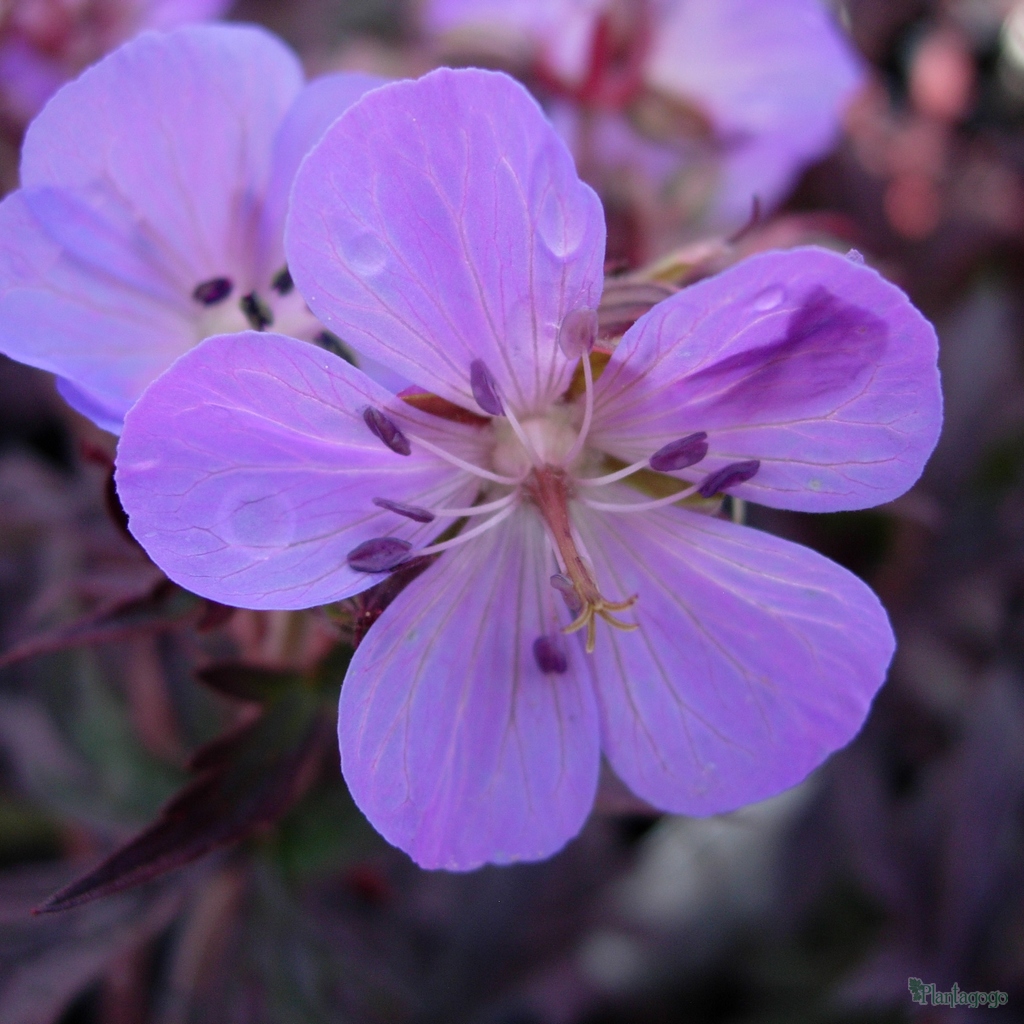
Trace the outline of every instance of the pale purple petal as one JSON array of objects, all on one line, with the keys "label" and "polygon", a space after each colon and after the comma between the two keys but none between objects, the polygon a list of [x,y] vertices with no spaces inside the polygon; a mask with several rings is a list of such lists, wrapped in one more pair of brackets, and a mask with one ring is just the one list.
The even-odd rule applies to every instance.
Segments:
[{"label": "pale purple petal", "polygon": [[[282,119],[302,86],[302,72],[294,55],[272,35],[255,27],[202,25],[183,28],[167,34],[143,33],[61,89],[27,130],[20,171],[25,189],[53,188],[73,190],[79,201],[87,199],[113,235],[120,232],[137,261],[149,264],[155,274],[176,284],[187,296],[198,282],[218,276],[232,277],[247,289],[260,203],[266,188],[274,138]],[[88,249],[83,235],[77,254]]]},{"label": "pale purple petal", "polygon": [[367,92],[386,83],[387,79],[363,73],[340,73],[322,76],[308,83],[298,95],[277,131],[261,231],[261,248],[267,261],[262,269],[265,276],[269,276],[284,263],[283,235],[289,197],[296,171],[304,158],[335,120]]},{"label": "pale purple petal", "polygon": [[[424,867],[466,870],[485,864],[538,859],[553,854],[580,830],[594,799],[599,762],[598,727],[593,692],[579,644],[558,632],[566,614],[548,580],[553,568],[540,518],[528,506],[497,528],[449,553],[397,597],[357,648],[342,689],[339,728],[343,772],[356,803],[382,835]],[[565,669],[542,648],[545,672],[533,650],[536,639],[563,646]]]},{"label": "pale purple petal", "polygon": [[717,134],[735,154],[726,158],[713,218],[725,223],[742,223],[749,215],[753,192],[768,206],[777,202],[803,164],[824,154],[833,145],[844,109],[863,80],[862,65],[821,0],[680,0],[670,5],[658,29],[646,70],[648,85],[696,103],[709,114]]},{"label": "pale purple petal", "polygon": [[[147,281],[138,264],[131,266],[131,250],[125,250],[122,264],[128,279],[95,273],[90,267],[67,257],[32,215],[23,189],[0,202],[0,351],[13,358],[64,377],[78,399],[70,403],[82,412],[87,408],[103,409],[101,426],[118,432],[121,418],[147,383],[197,340],[187,293],[176,303],[169,300],[163,280],[156,274]],[[62,228],[69,235],[75,226],[67,220]]]},{"label": "pale purple petal", "polygon": [[303,164],[296,181],[286,235],[286,251],[295,281],[322,322],[356,349],[418,385],[473,410],[469,364],[482,359],[517,412],[539,411],[567,385],[573,364],[558,349],[557,334],[563,315],[578,307],[596,307],[601,291],[605,233],[602,208],[594,192],[578,180],[569,152],[526,90],[505,75],[487,71],[438,69],[418,81],[391,84],[369,94],[333,125]]},{"label": "pale purple petal", "polygon": [[[752,529],[680,509],[669,508],[650,513],[580,517],[579,528],[606,595],[639,595],[635,606],[622,615],[640,626],[629,634],[601,626],[592,660],[601,715],[603,749],[615,771],[638,796],[667,811],[699,815],[723,812],[770,796],[798,782],[857,733],[885,676],[895,645],[885,612],[873,592],[851,573],[809,549]],[[619,486],[617,497],[628,501],[629,489]]]},{"label": "pale purple petal", "polygon": [[900,290],[866,266],[821,249],[807,248],[755,256],[658,304],[628,331],[597,385],[592,444],[630,462],[644,458],[671,441],[697,431],[708,432],[709,456],[682,476],[695,482],[731,463],[760,460],[759,473],[733,491],[739,497],[775,507],[812,511],[866,508],[892,500],[917,481],[942,426],[935,331]]},{"label": "pale purple petal", "polygon": [[[380,579],[348,568],[346,554],[370,538],[392,536],[421,546],[446,527],[445,521],[423,524],[374,505],[375,496],[417,506],[463,506],[476,496],[476,481],[412,443],[410,456],[391,451],[368,429],[362,413],[369,405],[397,418],[405,431],[429,430],[428,417],[407,408],[355,368],[315,346],[271,333],[242,332],[211,338],[184,355],[146,390],[127,416],[117,455],[117,486],[134,535],[169,577],[195,593],[228,604],[254,608],[281,609],[317,606],[360,592]],[[473,429],[435,421],[458,443]]]}]

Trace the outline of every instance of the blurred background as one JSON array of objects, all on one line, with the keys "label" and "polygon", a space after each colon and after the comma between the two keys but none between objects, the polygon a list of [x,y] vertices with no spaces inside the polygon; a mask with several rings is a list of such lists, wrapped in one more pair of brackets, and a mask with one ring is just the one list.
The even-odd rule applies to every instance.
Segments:
[{"label": "blurred background", "polygon": [[[944,436],[920,484],[894,504],[866,512],[814,516],[749,509],[749,522],[816,548],[868,580],[891,613],[900,647],[863,733],[796,790],[723,818],[699,820],[653,815],[608,778],[586,831],[551,861],[460,875],[423,872],[377,836],[350,802],[339,773],[330,717],[342,671],[331,659],[370,625],[390,595],[376,590],[344,608],[301,617],[220,609],[169,586],[122,529],[109,487],[112,440],[65,407],[48,376],[0,358],[0,745],[0,1024],[313,1024],[319,1022],[590,1024],[1024,1019],[1024,4],[1011,0],[840,0],[830,8],[868,72],[844,111],[836,147],[801,172],[779,205],[725,231],[682,212],[662,234],[647,234],[641,197],[609,188],[610,271],[629,277],[652,259],[669,263],[645,279],[684,283],[755,249],[812,242],[858,251],[910,295],[939,330],[946,408]],[[515,54],[425,31],[422,9],[390,0],[240,0],[226,16],[265,24],[295,46],[311,73],[351,67],[393,76],[416,74],[441,61],[515,63]],[[0,190],[15,188],[21,132],[48,91],[140,27],[138,11],[114,0],[0,0],[0,51],[35,54],[32,75],[0,60]],[[93,887],[104,897],[39,917],[29,911],[145,829],[146,843]],[[918,1007],[907,990],[910,976],[946,989],[1007,993],[1002,1009]],[[302,678],[316,698],[258,702],[267,682]]]}]

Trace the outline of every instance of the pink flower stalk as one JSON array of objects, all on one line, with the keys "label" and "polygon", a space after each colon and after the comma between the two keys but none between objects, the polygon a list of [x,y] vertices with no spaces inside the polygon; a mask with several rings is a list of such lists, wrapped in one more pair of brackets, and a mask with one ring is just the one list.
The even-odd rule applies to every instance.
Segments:
[{"label": "pink flower stalk", "polygon": [[885,612],[865,583],[812,550],[687,508],[686,496],[728,494],[774,507],[815,511],[862,508],[894,499],[916,480],[938,436],[941,414],[934,331],[900,291],[861,263],[814,248],[759,255],[660,302],[626,333],[596,380],[592,360],[605,240],[601,203],[578,178],[566,147],[526,91],[502,73],[442,70],[369,93],[332,126],[298,171],[285,244],[297,286],[325,325],[368,356],[453,405],[455,416],[430,415],[330,354],[279,335],[246,333],[211,338],[187,353],[149,387],[126,417],[115,477],[135,535],[173,580],[216,601],[255,608],[303,608],[355,596],[410,559],[439,555],[387,608],[356,650],[341,691],[339,730],[343,771],[355,800],[379,832],[425,867],[464,868],[549,856],[578,832],[592,806],[601,755],[640,798],[668,811],[699,815],[727,811],[794,785],[857,732],[886,673],[895,643]]},{"label": "pink flower stalk", "polygon": [[228,9],[231,0],[13,0],[0,6],[0,113],[21,127],[31,120],[59,87],[137,32],[149,28],[164,30],[188,23],[218,18]]},{"label": "pink flower stalk", "polygon": [[123,416],[147,384],[188,348],[209,335],[269,325],[310,341],[323,330],[292,285],[284,263],[283,232],[288,193],[300,161],[332,121],[379,79],[363,75],[330,75],[305,85],[297,57],[275,37],[253,26],[189,26],[167,33],[143,33],[62,88],[28,129],[22,151],[21,188],[0,202],[0,352],[55,374],[64,399],[103,428],[119,433]]},{"label": "pink flower stalk", "polygon": [[765,210],[780,202],[804,166],[825,154],[834,144],[843,112],[864,79],[861,63],[820,0],[532,0],[423,0],[420,17],[426,32],[468,52],[492,52],[523,69],[525,77],[554,99],[552,114],[574,152],[583,177],[605,194],[631,189],[640,200],[660,207],[652,216],[664,218],[666,208],[680,207],[692,222],[727,230],[748,220],[755,195]]}]

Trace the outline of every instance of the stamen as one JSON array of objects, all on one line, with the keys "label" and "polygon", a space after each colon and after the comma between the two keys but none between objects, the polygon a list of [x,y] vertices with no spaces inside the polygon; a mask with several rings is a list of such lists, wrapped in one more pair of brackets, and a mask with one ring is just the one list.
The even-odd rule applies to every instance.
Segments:
[{"label": "stamen", "polygon": [[483,514],[505,508],[519,497],[515,491],[494,501],[483,504],[461,508],[442,508],[433,510],[433,514],[437,517],[454,517],[458,518]]},{"label": "stamen", "polygon": [[275,275],[272,281],[272,287],[280,296],[285,296],[291,293],[294,288],[294,282],[287,266],[285,266]]},{"label": "stamen", "polygon": [[475,476],[501,484],[509,486],[516,486],[520,483],[522,478],[514,478],[494,473],[465,460],[416,435],[409,435],[413,441],[439,457]]},{"label": "stamen", "polygon": [[212,306],[224,300],[231,292],[233,288],[233,282],[228,277],[217,277],[198,284],[193,291],[192,298],[204,306]]},{"label": "stamen", "polygon": [[458,546],[488,531],[510,516],[515,511],[516,505],[511,505],[483,523],[448,540],[431,545],[416,552],[417,557],[431,555],[450,548]]},{"label": "stamen", "polygon": [[399,538],[385,536],[368,540],[350,551],[345,558],[349,567],[358,572],[371,573],[386,573],[397,567],[405,561],[412,546],[410,542]]},{"label": "stamen", "polygon": [[560,573],[550,576],[551,586],[560,593],[570,613],[575,619],[583,609],[583,603],[571,580]]},{"label": "stamen", "polygon": [[254,292],[250,292],[240,299],[240,308],[254,330],[261,331],[273,324],[274,320],[273,313],[269,306]]},{"label": "stamen", "polygon": [[731,464],[708,476],[700,486],[699,490],[702,497],[709,498],[730,488],[751,479],[758,471],[760,466],[760,461],[755,459]]},{"label": "stamen", "polygon": [[588,507],[599,511],[615,513],[643,512],[671,505],[691,496],[699,490],[700,485],[693,486],[662,498],[644,502],[630,503],[626,504],[602,502],[587,498],[580,498],[576,499]]},{"label": "stamen", "polygon": [[654,453],[649,460],[650,468],[659,472],[672,472],[688,468],[700,462],[706,457],[708,451],[707,432],[697,432],[667,444]]},{"label": "stamen", "polygon": [[585,389],[585,400],[584,415],[578,436],[562,461],[563,466],[569,466],[582,449],[588,435],[592,420],[594,403],[593,398],[594,389],[593,376],[589,351],[582,356],[582,364],[584,373]]},{"label": "stamen", "polygon": [[395,453],[405,456],[411,455],[411,446],[409,440],[397,425],[381,411],[373,407],[367,407],[362,414],[365,423],[373,434]]},{"label": "stamen", "polygon": [[533,642],[533,652],[537,665],[544,674],[564,674],[568,669],[568,659],[561,645],[560,638],[554,635],[541,635]]},{"label": "stamen", "polygon": [[323,348],[354,366],[358,366],[355,356],[343,342],[336,335],[331,332],[324,330],[316,334],[313,340]]},{"label": "stamen", "polygon": [[590,353],[596,341],[598,330],[598,315],[595,309],[581,308],[570,311],[563,320],[559,328],[558,343],[563,353],[570,359],[574,360]]},{"label": "stamen", "polygon": [[375,497],[372,502],[377,506],[420,523],[430,523],[437,517],[430,511],[423,508],[402,503],[379,497]]},{"label": "stamen", "polygon": [[504,410],[499,396],[495,379],[482,360],[473,360],[470,365],[470,382],[473,396],[480,408],[494,416],[502,415]]},{"label": "stamen", "polygon": [[645,457],[637,462],[604,476],[591,478],[574,478],[574,483],[577,487],[584,486],[595,487],[604,486],[621,480],[639,471],[649,467],[649,459]]}]

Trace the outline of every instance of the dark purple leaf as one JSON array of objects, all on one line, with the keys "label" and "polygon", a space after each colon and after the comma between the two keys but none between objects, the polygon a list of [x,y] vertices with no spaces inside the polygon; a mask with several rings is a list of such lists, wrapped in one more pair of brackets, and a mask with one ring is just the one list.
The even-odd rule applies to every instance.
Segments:
[{"label": "dark purple leaf", "polygon": [[199,608],[198,599],[161,576],[155,584],[150,580],[147,590],[127,597],[118,597],[76,620],[22,639],[0,655],[0,668],[36,656],[72,648],[114,642],[141,631],[161,631],[177,628]]},{"label": "dark purple leaf", "polygon": [[312,687],[295,687],[287,690],[254,722],[199,749],[189,765],[195,776],[162,810],[157,821],[83,877],[58,892],[38,908],[39,913],[65,910],[149,881],[192,862],[214,850],[242,840],[279,819],[288,810],[312,780],[334,730],[323,710],[322,696]]}]

